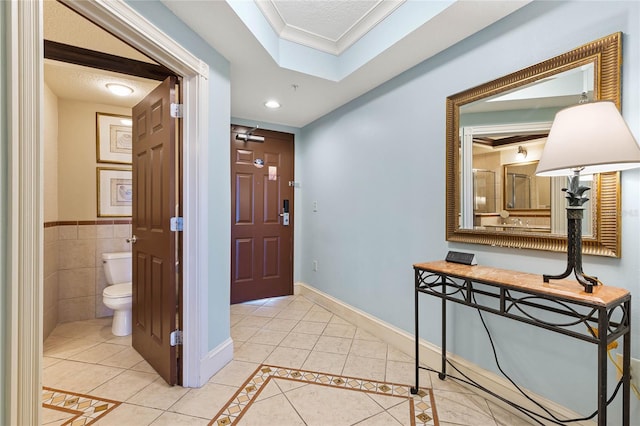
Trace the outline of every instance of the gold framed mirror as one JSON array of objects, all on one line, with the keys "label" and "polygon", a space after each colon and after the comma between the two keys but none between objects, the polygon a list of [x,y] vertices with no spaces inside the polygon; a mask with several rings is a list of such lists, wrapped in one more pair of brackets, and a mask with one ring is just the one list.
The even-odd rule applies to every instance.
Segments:
[{"label": "gold framed mirror", "polygon": [[[524,175],[530,174],[527,168],[517,169],[517,163],[535,163],[540,156],[555,113],[561,109],[585,100],[612,100],[620,108],[621,33],[614,33],[538,64],[448,97],[446,104],[446,239],[450,241],[553,251],[566,251],[565,202],[560,189],[566,186],[565,178],[552,178],[548,188],[535,193],[541,200],[532,200],[534,193],[530,186],[527,195],[517,194],[512,197],[528,197],[535,207],[526,208],[524,203],[509,209],[509,197],[506,173],[509,166]],[[591,207],[583,223],[583,253],[603,256],[620,257],[620,191],[619,172],[589,176]],[[548,202],[541,193],[549,191]],[[513,188],[521,187],[520,182],[515,182]],[[541,182],[528,185],[545,186]]]}]

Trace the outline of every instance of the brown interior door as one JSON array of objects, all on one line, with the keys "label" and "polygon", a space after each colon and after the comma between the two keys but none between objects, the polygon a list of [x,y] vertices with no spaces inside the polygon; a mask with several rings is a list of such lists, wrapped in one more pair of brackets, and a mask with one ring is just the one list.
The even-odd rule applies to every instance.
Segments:
[{"label": "brown interior door", "polygon": [[[293,187],[288,184],[293,181],[294,136],[290,134],[263,130],[254,131],[254,135],[265,137],[263,142],[237,140],[236,136],[250,130],[240,126],[231,126],[232,219],[231,252],[231,303],[238,303],[250,300],[293,294]],[[288,209],[289,221],[288,226],[283,215]]]},{"label": "brown interior door", "polygon": [[176,147],[176,120],[170,116],[170,103],[175,102],[176,86],[176,77],[169,77],[133,108],[132,116],[133,152],[133,190],[132,231],[136,241],[132,246],[133,268],[132,288],[133,318],[132,345],[157,372],[170,384],[177,384],[177,358],[176,347],[170,345],[170,334],[176,327],[176,233],[170,230],[170,218],[175,215],[177,200],[176,186],[177,174]]}]

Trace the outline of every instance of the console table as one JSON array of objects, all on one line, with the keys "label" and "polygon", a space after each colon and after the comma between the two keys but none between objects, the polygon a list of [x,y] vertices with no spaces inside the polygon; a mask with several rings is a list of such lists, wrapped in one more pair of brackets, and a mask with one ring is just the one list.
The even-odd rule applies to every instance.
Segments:
[{"label": "console table", "polygon": [[419,365],[419,294],[427,294],[441,299],[442,331],[440,380],[446,379],[446,315],[447,301],[460,304],[589,342],[597,345],[598,407],[598,426],[607,426],[607,346],[623,336],[623,426],[629,426],[630,418],[631,298],[629,290],[607,286],[595,286],[592,293],[586,293],[577,280],[553,280],[549,283],[544,283],[541,275],[520,272],[477,265],[471,266],[442,261],[414,264],[415,282],[415,386],[411,391],[416,394],[419,389],[419,370],[426,368]]}]

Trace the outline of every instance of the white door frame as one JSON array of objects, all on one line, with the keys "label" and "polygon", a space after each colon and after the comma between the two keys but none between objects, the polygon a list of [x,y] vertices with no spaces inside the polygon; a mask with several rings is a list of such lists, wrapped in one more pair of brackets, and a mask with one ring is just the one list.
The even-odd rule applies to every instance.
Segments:
[{"label": "white door frame", "polygon": [[[43,52],[42,1],[7,1],[8,55],[10,59],[8,86],[8,152],[9,174],[7,237],[7,266],[10,283],[7,294],[7,304],[12,308],[8,314],[7,359],[8,384],[7,403],[10,424],[40,424],[42,339],[43,230]],[[184,309],[183,386],[200,387],[210,378],[201,362],[207,355],[208,328],[206,310],[208,277],[207,214],[208,196],[207,159],[209,67],[161,31],[121,0],[100,0],[77,2],[62,0],[70,7],[150,57],[183,77],[184,110],[183,133],[183,210],[185,221],[183,240],[183,258],[190,260],[183,263],[183,302]]]}]

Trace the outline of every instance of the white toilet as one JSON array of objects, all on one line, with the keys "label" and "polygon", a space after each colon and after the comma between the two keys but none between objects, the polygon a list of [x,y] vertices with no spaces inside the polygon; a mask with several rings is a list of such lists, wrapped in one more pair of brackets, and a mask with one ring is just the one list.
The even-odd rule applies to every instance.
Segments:
[{"label": "white toilet", "polygon": [[126,336],[132,333],[132,259],[131,252],[116,252],[114,253],[103,253],[102,257],[104,270],[107,282],[107,286],[103,292],[103,304],[114,311],[112,327],[112,333],[117,336]]}]

